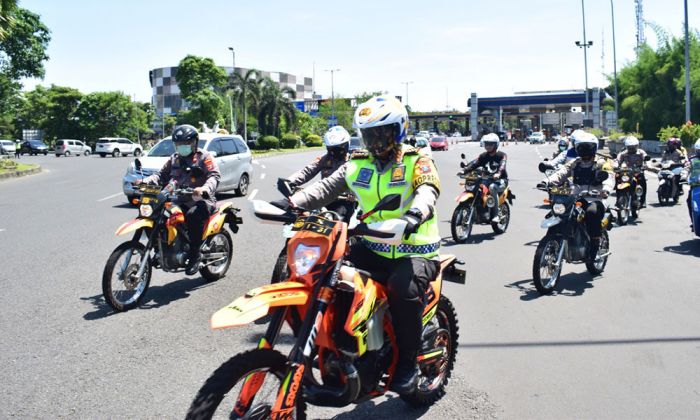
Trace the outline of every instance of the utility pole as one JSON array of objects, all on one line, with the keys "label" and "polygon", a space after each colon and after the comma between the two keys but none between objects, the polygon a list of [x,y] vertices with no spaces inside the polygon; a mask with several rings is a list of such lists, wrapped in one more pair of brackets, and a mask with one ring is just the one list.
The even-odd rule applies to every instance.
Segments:
[{"label": "utility pole", "polygon": [[610,0],[611,7],[612,25],[613,47],[614,82],[615,110],[616,125],[617,127],[617,122],[619,118],[618,99],[618,83],[616,67],[616,52],[615,29],[615,24],[614,11],[613,0]]},{"label": "utility pole", "polygon": [[687,0],[684,0],[684,5],[685,21],[684,25],[685,31],[685,103],[685,110],[686,122],[691,121],[690,89],[690,75],[689,52],[689,44],[688,21],[688,11]]},{"label": "utility pole", "polygon": [[[588,103],[589,105],[588,96],[588,86],[587,63],[587,48],[591,47],[593,43],[592,41],[587,41],[586,38],[585,15],[585,11],[584,0],[581,0],[582,7],[583,29],[583,44],[579,41],[575,42],[576,46],[584,49],[584,59],[585,81],[585,100],[584,119],[588,120]],[[585,127],[585,121],[584,124]]]},{"label": "utility pole", "polygon": [[408,97],[408,85],[415,83],[412,81],[408,81],[404,82],[400,82],[405,85],[406,92],[405,101],[405,106],[407,107],[409,106]]},{"label": "utility pole", "polygon": [[332,98],[332,104],[331,102],[332,108],[332,118],[330,119],[334,120],[336,119],[335,115],[334,100],[334,72],[337,72],[341,70],[339,69],[327,69],[323,71],[330,72],[331,74],[331,78]]},{"label": "utility pole", "polygon": [[[231,111],[231,132],[235,134],[237,130],[236,125],[237,116],[234,110],[233,102],[232,97],[233,99],[233,82],[231,87],[232,87],[229,99]],[[232,62],[233,66],[231,75],[232,79],[232,82],[235,81],[235,52],[233,47],[228,47],[232,54]]]}]

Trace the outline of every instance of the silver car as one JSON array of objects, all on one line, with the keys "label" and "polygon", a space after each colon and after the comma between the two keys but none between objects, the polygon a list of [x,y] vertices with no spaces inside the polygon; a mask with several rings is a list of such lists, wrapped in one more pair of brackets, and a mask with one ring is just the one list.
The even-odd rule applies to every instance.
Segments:
[{"label": "silver car", "polygon": [[16,147],[16,145],[14,141],[10,140],[0,140],[0,154],[6,154],[10,155],[15,153]]},{"label": "silver car", "polygon": [[[240,196],[246,195],[254,175],[251,152],[243,140],[241,136],[235,135],[212,133],[200,133],[198,148],[205,150],[213,155],[220,171],[221,176],[217,192],[223,192],[233,190]],[[134,162],[130,163],[122,183],[124,193],[130,202],[135,196],[136,192],[132,185],[134,181],[150,175],[160,170],[175,151],[171,138],[167,137],[159,142],[143,156],[139,158],[142,165],[141,171],[136,170]]]},{"label": "silver car", "polygon": [[81,141],[77,140],[65,139],[58,139],[55,144],[55,156],[57,157],[64,156],[68,157],[72,155],[75,156],[79,156],[81,155],[88,156],[92,153],[92,149]]}]

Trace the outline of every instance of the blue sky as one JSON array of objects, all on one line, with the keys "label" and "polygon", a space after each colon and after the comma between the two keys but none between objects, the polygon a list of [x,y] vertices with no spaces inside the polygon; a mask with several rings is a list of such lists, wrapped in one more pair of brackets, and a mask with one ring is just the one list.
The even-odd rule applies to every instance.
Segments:
[{"label": "blue sky", "polygon": [[[150,101],[149,69],[175,65],[188,53],[212,58],[217,64],[231,66],[230,45],[236,49],[236,65],[311,77],[315,61],[317,93],[330,97],[330,74],[323,69],[341,68],[335,75],[335,93],[349,96],[364,91],[384,90],[397,95],[405,95],[404,81],[409,81],[409,103],[416,110],[466,109],[470,91],[483,96],[509,95],[513,92],[580,88],[584,86],[583,53],[573,42],[583,39],[580,0],[561,0],[357,1],[234,1],[66,0],[20,0],[20,6],[38,13],[53,33],[44,80],[25,80],[25,87],[53,84],[76,87],[82,91],[120,90],[142,101]],[[595,43],[588,53],[589,87],[606,85],[602,72],[612,73],[613,63],[610,0],[585,0],[587,38]],[[633,58],[636,34],[634,0],[614,0],[615,8],[618,70]],[[644,16],[678,36],[682,35],[683,0],[645,0]],[[700,28],[700,1],[689,0],[690,27]],[[652,46],[656,43],[654,32],[647,26],[645,33]],[[601,57],[603,36],[605,59]]]}]

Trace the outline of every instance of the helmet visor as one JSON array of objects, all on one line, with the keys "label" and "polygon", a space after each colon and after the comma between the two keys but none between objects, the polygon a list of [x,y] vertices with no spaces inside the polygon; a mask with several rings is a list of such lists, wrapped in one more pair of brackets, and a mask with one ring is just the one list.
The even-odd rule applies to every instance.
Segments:
[{"label": "helmet visor", "polygon": [[349,148],[349,143],[345,143],[340,145],[335,146],[327,147],[327,151],[330,156],[334,159],[339,160],[343,159],[347,155]]},{"label": "helmet visor", "polygon": [[597,145],[593,143],[589,143],[587,142],[585,143],[581,143],[577,144],[576,149],[578,156],[583,157],[593,157],[595,154],[597,150]]},{"label": "helmet visor", "polygon": [[396,128],[397,124],[387,125],[360,129],[364,141],[369,151],[375,156],[382,157],[392,148],[395,143],[396,133]]}]

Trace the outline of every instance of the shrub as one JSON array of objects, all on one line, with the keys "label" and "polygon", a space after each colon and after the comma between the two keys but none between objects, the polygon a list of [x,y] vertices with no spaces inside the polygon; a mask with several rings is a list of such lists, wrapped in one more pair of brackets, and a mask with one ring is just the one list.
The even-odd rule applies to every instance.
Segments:
[{"label": "shrub", "polygon": [[679,137],[685,147],[692,147],[695,142],[700,136],[700,125],[693,124],[692,122],[688,122],[679,127],[668,126],[661,129],[657,135],[662,142],[666,142],[670,137]]},{"label": "shrub", "polygon": [[313,134],[311,134],[306,137],[305,141],[305,145],[308,147],[312,147],[321,146],[323,145],[323,141],[321,137],[317,135]]},{"label": "shrub", "polygon": [[258,139],[258,148],[262,150],[266,150],[279,148],[280,142],[275,136],[269,135]]},{"label": "shrub", "polygon": [[604,136],[603,130],[596,128],[589,128],[584,131],[586,131],[594,135],[599,139]]},{"label": "shrub", "polygon": [[299,146],[301,138],[297,135],[293,133],[285,133],[282,138],[280,142],[282,148],[289,149],[297,148]]}]

